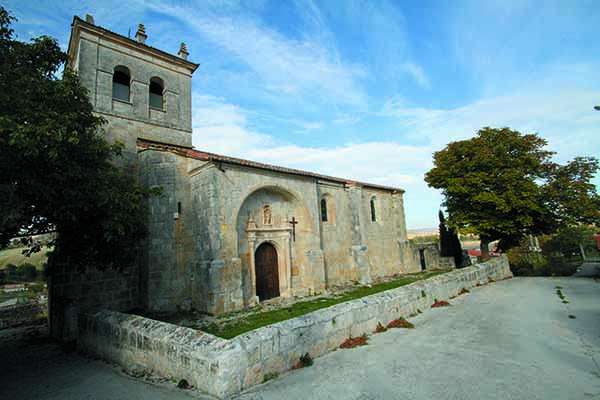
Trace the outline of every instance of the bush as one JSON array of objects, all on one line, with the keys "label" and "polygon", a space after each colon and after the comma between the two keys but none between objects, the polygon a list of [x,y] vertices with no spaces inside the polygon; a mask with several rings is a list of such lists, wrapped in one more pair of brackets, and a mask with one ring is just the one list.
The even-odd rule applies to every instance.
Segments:
[{"label": "bush", "polygon": [[23,263],[17,268],[17,272],[19,277],[21,281],[30,282],[28,281],[33,281],[36,279],[37,275],[37,270],[35,266],[33,264],[29,263]]},{"label": "bush", "polygon": [[6,281],[9,282],[13,282],[18,280],[18,276],[17,269],[16,265],[12,264],[7,264],[4,269],[5,273]]},{"label": "bush", "polygon": [[552,255],[554,256],[549,256],[548,261],[550,273],[553,276],[570,276],[574,274],[577,270],[578,263],[569,262],[564,256],[560,256]]},{"label": "bush", "polygon": [[510,268],[515,276],[571,276],[576,272],[578,263],[569,262],[565,256],[559,255],[553,255],[547,256],[537,253],[522,253],[518,252],[511,255],[509,251],[509,256]]}]

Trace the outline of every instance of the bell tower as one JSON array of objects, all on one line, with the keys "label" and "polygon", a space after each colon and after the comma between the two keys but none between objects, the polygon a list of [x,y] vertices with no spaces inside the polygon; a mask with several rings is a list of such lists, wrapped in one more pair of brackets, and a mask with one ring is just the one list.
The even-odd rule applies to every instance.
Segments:
[{"label": "bell tower", "polygon": [[191,85],[192,75],[199,65],[187,60],[189,54],[186,45],[182,42],[176,55],[157,49],[146,44],[148,37],[145,26],[140,24],[133,38],[126,37],[95,24],[93,17],[87,14],[85,20],[75,16],[72,25],[68,51],[68,67],[77,72],[82,84],[88,89],[90,100],[96,113],[108,121],[104,127],[108,141],[120,141],[125,145],[123,154],[126,158],[135,156],[137,139],[145,139],[164,143],[191,147]]}]

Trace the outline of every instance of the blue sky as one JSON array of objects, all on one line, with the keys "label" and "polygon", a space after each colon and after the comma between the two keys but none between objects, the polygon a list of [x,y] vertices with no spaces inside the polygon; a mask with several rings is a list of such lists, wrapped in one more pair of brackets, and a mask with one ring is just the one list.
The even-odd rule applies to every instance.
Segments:
[{"label": "blue sky", "polygon": [[191,60],[201,64],[193,79],[193,144],[200,149],[329,174],[406,188],[405,202],[408,228],[436,227],[441,195],[424,184],[423,175],[431,166],[431,154],[451,141],[471,137],[481,126],[508,127],[526,132],[537,132],[549,141],[549,148],[557,152],[557,160],[563,162],[579,155],[600,156],[600,112],[592,109],[600,103],[600,4],[596,1],[396,1],[232,1],[46,1],[10,0],[4,4],[20,19],[14,28],[22,41],[41,34],[53,35],[66,48],[72,16],[94,15],[96,23],[121,34],[134,33],[138,23],[145,23],[150,45],[175,53],[181,40],[187,43]]}]

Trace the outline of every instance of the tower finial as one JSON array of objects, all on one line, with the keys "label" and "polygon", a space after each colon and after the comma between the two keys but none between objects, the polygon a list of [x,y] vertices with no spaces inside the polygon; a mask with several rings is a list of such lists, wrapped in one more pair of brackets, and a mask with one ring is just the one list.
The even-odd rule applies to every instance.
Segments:
[{"label": "tower finial", "polygon": [[180,50],[179,48],[178,56],[183,59],[187,60],[189,53],[186,45],[183,41],[180,45]]},{"label": "tower finial", "polygon": [[138,29],[135,35],[136,40],[140,43],[144,44],[148,36],[147,35],[145,31],[145,27],[143,24],[139,24],[138,27]]}]

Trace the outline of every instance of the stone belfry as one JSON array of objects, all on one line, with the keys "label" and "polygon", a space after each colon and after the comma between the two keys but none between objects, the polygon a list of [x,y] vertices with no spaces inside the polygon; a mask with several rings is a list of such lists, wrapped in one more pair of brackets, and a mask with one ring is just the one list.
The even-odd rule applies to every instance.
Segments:
[{"label": "stone belfry", "polygon": [[82,83],[88,89],[90,100],[96,113],[106,119],[107,123],[104,127],[109,142],[117,140],[125,144],[124,153],[125,159],[133,161],[135,157],[137,139],[145,139],[182,146],[191,146],[191,83],[192,75],[199,65],[187,60],[188,56],[187,47],[182,43],[177,56],[147,45],[148,34],[144,25],[139,25],[133,39],[116,33],[95,24],[91,16],[87,15],[85,20],[74,16],[68,51],[70,68],[78,73]]}]

